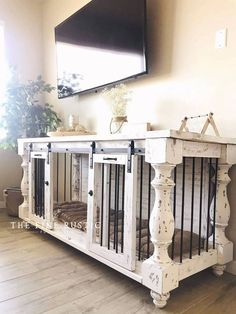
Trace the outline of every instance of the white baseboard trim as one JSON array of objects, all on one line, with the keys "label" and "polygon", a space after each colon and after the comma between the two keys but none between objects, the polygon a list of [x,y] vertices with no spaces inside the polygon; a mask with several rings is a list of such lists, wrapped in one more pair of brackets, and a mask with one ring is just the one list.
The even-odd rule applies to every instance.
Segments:
[{"label": "white baseboard trim", "polygon": [[231,261],[231,262],[227,264],[226,269],[226,271],[234,275],[236,275],[236,260],[235,260]]},{"label": "white baseboard trim", "polygon": [[6,204],[5,201],[0,201],[0,208],[6,208]]}]

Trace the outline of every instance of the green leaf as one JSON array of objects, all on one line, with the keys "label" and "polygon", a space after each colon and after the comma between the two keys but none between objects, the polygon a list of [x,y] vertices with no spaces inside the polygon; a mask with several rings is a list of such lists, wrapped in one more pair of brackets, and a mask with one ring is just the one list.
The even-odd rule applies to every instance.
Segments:
[{"label": "green leaf", "polygon": [[53,106],[47,103],[43,105],[40,95],[44,93],[49,93],[56,89],[49,84],[48,84],[43,80],[41,75],[38,76],[35,81],[30,80],[26,83],[19,82],[17,77],[13,75],[11,80],[8,84],[7,89],[6,101],[0,105],[6,110],[0,120],[0,126],[7,131],[7,136],[0,144],[1,148],[17,148],[17,139],[26,136],[39,136],[40,132],[45,132],[48,130],[55,130],[61,122],[61,120],[53,109]]}]

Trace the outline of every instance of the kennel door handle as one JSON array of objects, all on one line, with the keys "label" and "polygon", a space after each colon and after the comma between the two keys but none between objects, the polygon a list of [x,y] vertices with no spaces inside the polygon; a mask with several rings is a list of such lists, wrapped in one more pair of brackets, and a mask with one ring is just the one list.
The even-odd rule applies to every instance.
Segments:
[{"label": "kennel door handle", "polygon": [[87,193],[91,196],[93,196],[93,191],[91,190]]},{"label": "kennel door handle", "polygon": [[45,181],[45,185],[48,186],[49,186],[49,181]]},{"label": "kennel door handle", "polygon": [[103,160],[106,161],[117,161],[117,158],[108,157],[104,157]]}]

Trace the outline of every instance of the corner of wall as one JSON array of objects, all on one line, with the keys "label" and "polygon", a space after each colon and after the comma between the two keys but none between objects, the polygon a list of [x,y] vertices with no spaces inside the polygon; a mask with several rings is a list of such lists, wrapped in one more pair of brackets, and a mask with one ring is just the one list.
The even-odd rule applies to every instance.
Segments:
[{"label": "corner of wall", "polygon": [[234,275],[236,275],[236,260],[235,260],[231,261],[231,262],[227,264],[226,268],[226,272],[230,273]]}]

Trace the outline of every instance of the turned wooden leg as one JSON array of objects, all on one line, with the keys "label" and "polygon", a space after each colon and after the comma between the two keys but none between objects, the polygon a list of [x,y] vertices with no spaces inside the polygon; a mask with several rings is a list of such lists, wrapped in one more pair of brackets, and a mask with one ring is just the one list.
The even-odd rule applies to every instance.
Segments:
[{"label": "turned wooden leg", "polygon": [[227,186],[230,181],[228,174],[229,169],[231,165],[224,163],[219,163],[217,177],[217,183],[216,206],[215,231],[215,237],[217,252],[218,250],[217,264],[213,266],[213,273],[217,276],[222,276],[225,268],[225,264],[231,261],[233,257],[233,244],[227,238],[225,234],[225,229],[228,225],[230,214],[230,208],[227,196]]},{"label": "turned wooden leg", "polygon": [[29,173],[29,157],[28,152],[24,146],[24,145],[21,144],[21,147],[19,147],[19,156],[20,154],[22,158],[22,162],[21,166],[23,170],[23,177],[21,183],[21,189],[22,195],[24,199],[23,203],[19,206],[19,217],[23,219],[28,217],[29,211],[29,177],[28,179]]},{"label": "turned wooden leg", "polygon": [[151,290],[150,294],[153,299],[153,303],[159,308],[164,308],[167,304],[167,302],[170,297],[170,293],[161,294],[157,293],[152,290]]},{"label": "turned wooden leg", "polygon": [[142,270],[143,272],[143,281],[145,285],[151,289],[151,294],[154,304],[160,308],[163,308],[166,304],[170,294],[169,292],[178,286],[178,271],[177,266],[171,259],[168,254],[168,247],[171,243],[174,230],[174,221],[171,206],[170,192],[174,185],[171,175],[172,171],[175,166],[167,163],[162,164],[151,164],[155,170],[155,177],[152,183],[155,190],[155,203],[150,218],[150,228],[151,240],[154,246],[154,253],[150,258],[143,262]]},{"label": "turned wooden leg", "polygon": [[153,242],[154,246],[153,260],[158,263],[165,264],[173,263],[168,254],[168,246],[171,244],[174,231],[174,219],[171,206],[170,192],[174,185],[174,183],[171,177],[171,173],[175,166],[174,165],[164,164],[159,165],[157,164],[152,165],[155,170],[155,177],[151,184],[155,190],[155,202],[154,207],[151,214],[150,221],[150,225],[151,241]]},{"label": "turned wooden leg", "polygon": [[212,267],[213,273],[216,277],[218,277],[222,276],[226,267],[226,265],[221,265],[217,264]]},{"label": "turned wooden leg", "polygon": [[150,228],[151,240],[154,246],[154,251],[153,255],[142,263],[142,272],[143,284],[150,289],[154,304],[161,308],[165,306],[172,290],[178,287],[179,283],[179,265],[170,258],[168,252],[168,248],[172,241],[174,230],[174,219],[172,209],[172,205],[171,192],[175,184],[172,177],[173,171],[177,164],[182,163],[182,143],[178,140],[174,140],[170,138],[166,139],[159,138],[161,139],[150,139],[146,141],[146,149],[145,160],[151,164],[155,171],[155,175],[152,184],[155,191],[155,202],[150,217]]}]

